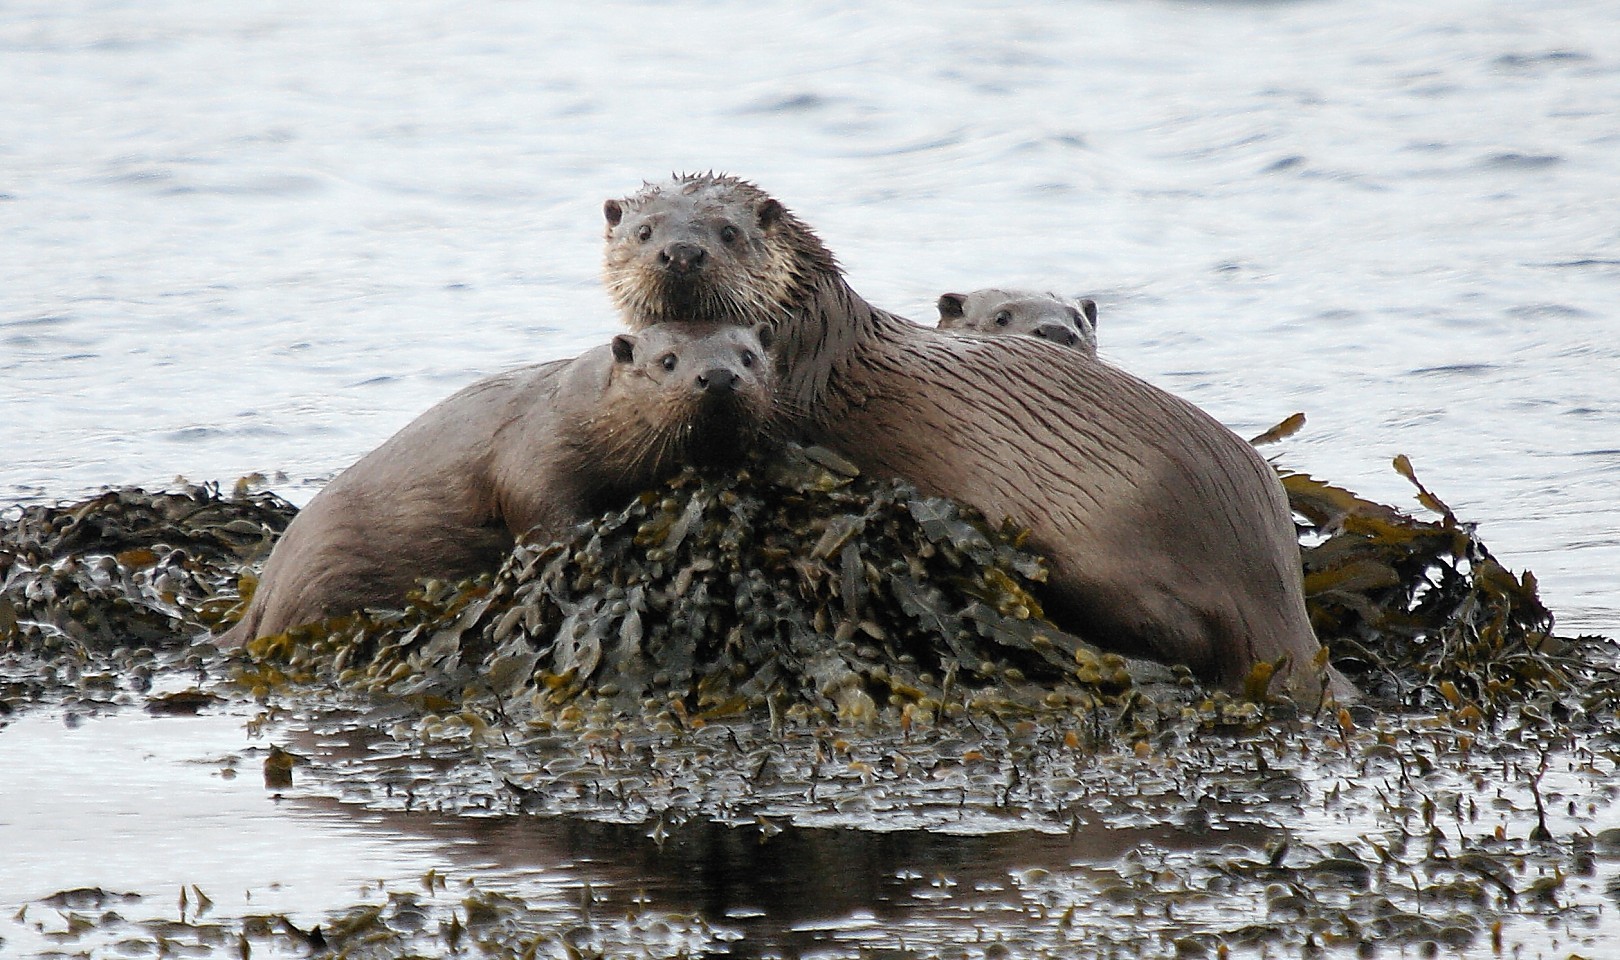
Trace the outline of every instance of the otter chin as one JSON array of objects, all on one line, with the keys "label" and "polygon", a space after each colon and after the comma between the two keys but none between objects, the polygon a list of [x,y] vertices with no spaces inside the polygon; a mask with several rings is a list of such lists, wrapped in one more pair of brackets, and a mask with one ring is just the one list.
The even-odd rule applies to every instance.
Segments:
[{"label": "otter chin", "polygon": [[519,537],[546,542],[688,466],[731,468],[756,446],[773,442],[775,374],[766,352],[773,330],[732,324],[669,323],[637,334],[621,334],[576,358],[521,368],[478,381],[430,409],[334,479],[296,516],[272,551],[242,621],[221,636],[221,645],[236,645],[304,623],[372,606],[395,605],[422,579],[456,580],[496,569]]},{"label": "otter chin", "polygon": [[[1190,403],[1089,356],[1028,337],[976,339],[924,327],[870,305],[848,285],[832,254],[809,227],[759,187],[734,176],[682,175],[606,204],[604,280],[628,327],[640,331],[685,318],[774,329],[779,423],[783,433],[833,448],[874,476],[901,476],[926,493],[966,501],[993,518],[1008,517],[1031,530],[1032,544],[1051,560],[1045,607],[1059,625],[1106,648],[1188,666],[1208,681],[1239,691],[1262,663],[1278,664],[1272,682],[1302,702],[1354,697],[1354,688],[1330,667],[1318,670],[1320,647],[1306,615],[1298,545],[1286,496],[1272,468],[1245,441]],[[1082,416],[1051,416],[1054,402]]]}]

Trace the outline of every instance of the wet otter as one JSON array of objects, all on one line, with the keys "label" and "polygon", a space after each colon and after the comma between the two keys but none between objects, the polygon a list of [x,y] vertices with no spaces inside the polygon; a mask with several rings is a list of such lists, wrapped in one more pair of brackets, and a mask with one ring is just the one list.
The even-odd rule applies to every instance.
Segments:
[{"label": "wet otter", "polygon": [[636,335],[623,335],[576,358],[521,368],[478,381],[430,409],[333,480],[295,518],[272,552],[244,619],[221,638],[227,646],[370,605],[396,603],[422,578],[458,579],[496,568],[519,536],[546,541],[635,494],[684,465],[733,467],[771,426],[774,375],[765,353],[773,331],[734,325],[666,324]]},{"label": "wet otter", "polygon": [[[1122,371],[1034,338],[974,339],[925,328],[870,305],[848,286],[832,254],[803,222],[755,185],[728,176],[686,175],[605,204],[605,281],[630,328],[641,329],[686,316],[774,325],[783,429],[836,449],[874,475],[905,477],[927,493],[963,499],[992,517],[1011,517],[1032,529],[1033,543],[1053,562],[1046,607],[1060,624],[1109,647],[1190,666],[1204,678],[1238,689],[1258,663],[1287,659],[1278,684],[1306,703],[1317,701],[1325,681],[1336,695],[1351,697],[1354,689],[1331,669],[1323,680],[1312,667],[1320,649],[1305,612],[1298,545],[1287,500],[1272,468],[1248,444],[1196,407]],[[1051,416],[1054,396],[1085,416]]]},{"label": "wet otter", "polygon": [[985,336],[1022,334],[1048,340],[1061,346],[1073,347],[1095,358],[1097,351],[1097,310],[1095,301],[1088,298],[1066,298],[1056,294],[988,288],[966,294],[946,293],[938,297],[939,329]]}]

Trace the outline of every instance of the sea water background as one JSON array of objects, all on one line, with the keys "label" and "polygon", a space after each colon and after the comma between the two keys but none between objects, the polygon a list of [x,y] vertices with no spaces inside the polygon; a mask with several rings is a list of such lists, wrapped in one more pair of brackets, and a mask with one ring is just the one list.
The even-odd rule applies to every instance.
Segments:
[{"label": "sea water background", "polygon": [[1620,7],[1607,2],[1034,3],[1011,8],[971,3],[484,4],[448,0],[207,5],[155,2],[5,3],[0,16],[0,504],[60,500],[109,484],[159,485],[282,471],[295,501],[459,385],[507,366],[574,354],[617,329],[599,282],[600,203],[674,171],[720,169],[755,179],[819,230],[869,300],[931,324],[938,292],[1011,282],[1097,295],[1105,358],[1199,404],[1247,436],[1300,409],[1311,422],[1282,461],[1379,498],[1413,504],[1389,457],[1411,454],[1423,478],[1515,568],[1533,567],[1567,629],[1620,630]]}]

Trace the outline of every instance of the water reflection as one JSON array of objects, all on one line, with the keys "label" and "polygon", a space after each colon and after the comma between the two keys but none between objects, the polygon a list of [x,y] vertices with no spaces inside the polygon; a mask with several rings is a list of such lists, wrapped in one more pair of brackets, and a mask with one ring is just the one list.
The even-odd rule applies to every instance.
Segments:
[{"label": "water reflection", "polygon": [[[259,771],[277,735],[249,736],[250,712],[239,705],[193,717],[153,716],[125,709],[26,714],[0,730],[0,768],[7,772],[0,805],[0,844],[8,853],[0,872],[0,906],[6,914],[58,892],[86,887],[142,896],[143,903],[119,906],[127,918],[170,916],[176,889],[203,891],[217,917],[284,911],[308,927],[353,901],[370,886],[413,889],[429,870],[523,897],[532,911],[564,917],[656,911],[696,916],[739,936],[732,955],[797,954],[850,927],[852,918],[948,933],[975,917],[1028,910],[1016,890],[1020,877],[1037,873],[1078,875],[1145,847],[1168,851],[1233,845],[1259,850],[1272,831],[1242,825],[1217,831],[1166,824],[1127,828],[1077,820],[1068,834],[1020,830],[975,834],[888,828],[881,820],[844,828],[796,826],[788,816],[730,824],[703,815],[644,823],[607,822],[580,816],[447,814],[367,809],[333,795],[333,786],[299,769],[292,784],[266,785]],[[374,738],[353,732],[330,743],[335,756],[363,751]],[[33,943],[25,924],[3,933],[15,944]],[[293,750],[320,748],[308,735],[298,735]]]},{"label": "water reflection", "polygon": [[[1168,850],[1234,845],[1259,849],[1271,832],[1250,827],[1217,832],[1185,830],[1166,825],[1131,830],[1086,823],[1068,835],[1026,831],[967,836],[916,830],[806,828],[789,824],[731,825],[697,817],[665,830],[655,825],[601,822],[573,817],[445,817],[420,813],[365,815],[368,828],[439,842],[447,870],[477,874],[483,884],[503,883],[526,887],[525,877],[565,878],[553,892],[569,908],[588,896],[597,909],[622,913],[642,908],[698,915],[743,935],[732,955],[795,954],[825,941],[825,933],[857,918],[960,929],[963,921],[989,910],[1019,911],[1016,878],[1034,871],[1084,873],[1086,866],[1107,863],[1145,845]],[[336,801],[311,798],[295,801],[291,806],[326,812],[342,809]]]}]

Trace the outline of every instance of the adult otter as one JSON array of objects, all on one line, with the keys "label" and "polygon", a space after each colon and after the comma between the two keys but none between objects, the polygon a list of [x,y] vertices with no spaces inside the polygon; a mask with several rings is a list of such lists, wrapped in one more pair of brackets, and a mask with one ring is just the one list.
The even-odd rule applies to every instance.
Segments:
[{"label": "adult otter", "polygon": [[282,632],[291,626],[373,605],[396,603],[422,578],[458,579],[496,568],[518,537],[546,540],[632,496],[683,465],[734,466],[771,425],[774,375],[765,353],[771,329],[711,324],[669,324],[634,335],[623,335],[576,358],[525,367],[480,380],[433,407],[333,480],[295,518],[272,552],[243,620],[220,638],[224,646]]},{"label": "adult otter", "polygon": [[[605,283],[632,329],[688,318],[775,326],[780,410],[785,429],[838,450],[871,474],[906,477],[927,493],[950,496],[1031,527],[1034,543],[1053,563],[1046,607],[1060,624],[1116,649],[1180,663],[1229,688],[1239,688],[1258,663],[1287,659],[1279,684],[1304,702],[1316,702],[1324,684],[1343,698],[1354,689],[1331,668],[1324,681],[1312,667],[1320,650],[1305,613],[1297,542],[1287,500],[1273,470],[1247,443],[1191,404],[1106,364],[1032,338],[976,339],[928,329],[871,306],[848,286],[830,250],[779,202],[748,182],[726,176],[686,175],[606,203]],[[1053,397],[1084,416],[1053,416]]]},{"label": "adult otter", "polygon": [[939,329],[982,336],[1014,335],[1021,334],[1048,340],[1061,346],[1073,347],[1095,358],[1097,351],[1097,310],[1095,301],[1088,298],[1066,298],[1056,294],[987,288],[966,294],[946,293],[938,297]]}]

